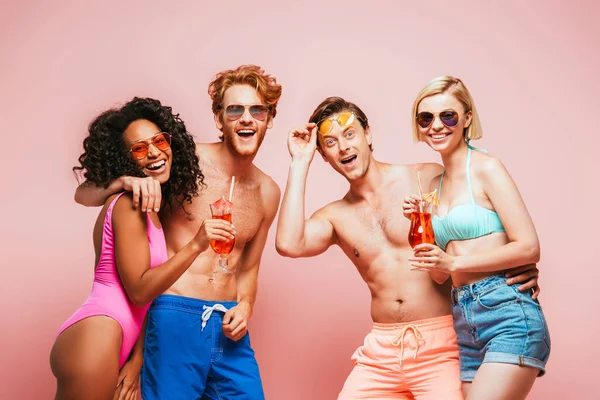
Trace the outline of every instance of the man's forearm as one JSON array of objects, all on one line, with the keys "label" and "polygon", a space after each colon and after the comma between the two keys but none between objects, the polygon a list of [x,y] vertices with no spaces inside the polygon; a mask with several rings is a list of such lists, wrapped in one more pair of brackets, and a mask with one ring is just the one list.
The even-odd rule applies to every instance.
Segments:
[{"label": "man's forearm", "polygon": [[131,356],[131,360],[135,360],[137,362],[141,365],[143,362],[143,355],[145,335],[147,316],[145,316],[143,324],[139,336],[134,346]]},{"label": "man's forearm", "polygon": [[107,198],[113,194],[123,190],[123,182],[121,178],[115,180],[106,188],[99,187],[89,183],[86,181],[78,186],[75,193],[74,200],[79,204],[89,207],[96,207],[104,205]]},{"label": "man's forearm", "polygon": [[293,161],[290,167],[288,179],[281,208],[279,213],[279,217],[276,238],[276,246],[279,251],[285,253],[291,249],[295,248],[303,239],[305,223],[305,198],[306,182],[308,171],[309,163]]},{"label": "man's forearm", "polygon": [[438,271],[430,271],[429,274],[431,279],[437,283],[442,284],[446,282],[450,276],[450,274],[444,272]]},{"label": "man's forearm", "polygon": [[237,277],[237,297],[238,305],[246,305],[249,309],[249,318],[252,314],[257,294],[257,282],[259,266],[257,266],[240,271]]}]

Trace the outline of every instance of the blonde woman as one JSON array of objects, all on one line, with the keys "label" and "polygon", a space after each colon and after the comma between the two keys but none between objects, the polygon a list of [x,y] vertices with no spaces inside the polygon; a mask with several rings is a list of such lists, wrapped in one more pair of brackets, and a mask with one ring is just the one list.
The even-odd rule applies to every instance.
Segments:
[{"label": "blonde woman", "polygon": [[[540,248],[535,227],[514,181],[499,160],[472,146],[468,142],[482,137],[480,121],[471,95],[461,80],[450,76],[434,78],[418,95],[413,105],[413,134],[415,141],[422,141],[440,154],[445,168],[443,173],[433,181],[431,189],[438,188],[440,203],[433,218],[436,245],[424,243],[415,247],[414,256],[410,261],[414,268],[439,274],[444,273],[451,277],[454,326],[458,337],[463,391],[467,399],[525,399],[537,376],[543,375],[550,350],[550,339],[546,322],[537,298],[538,290],[522,292],[506,284],[505,271],[527,264],[538,263],[540,256]],[[417,196],[405,199],[405,216],[416,210]]]}]

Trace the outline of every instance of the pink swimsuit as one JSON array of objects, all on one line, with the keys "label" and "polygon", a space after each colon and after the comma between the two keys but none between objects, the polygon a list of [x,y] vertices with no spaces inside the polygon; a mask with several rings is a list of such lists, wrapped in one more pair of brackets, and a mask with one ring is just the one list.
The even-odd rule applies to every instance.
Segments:
[{"label": "pink swimsuit", "polygon": [[[107,316],[117,321],[122,329],[122,343],[120,353],[120,367],[125,363],[140,333],[149,304],[141,307],[137,306],[130,301],[120,280],[115,259],[115,242],[112,224],[112,212],[115,204],[124,192],[116,197],[109,206],[104,219],[101,253],[94,275],[94,279],[91,293],[85,302],[60,328],[59,335],[67,328],[83,319],[94,316]],[[165,239],[162,229],[156,228],[147,215],[147,233],[150,251],[150,268],[163,264],[168,258]]]}]

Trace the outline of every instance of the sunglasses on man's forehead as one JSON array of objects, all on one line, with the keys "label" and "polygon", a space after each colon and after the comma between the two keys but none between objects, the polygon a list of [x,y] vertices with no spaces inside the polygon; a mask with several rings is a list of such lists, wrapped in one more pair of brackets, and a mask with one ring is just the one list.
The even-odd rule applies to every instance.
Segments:
[{"label": "sunglasses on man's forehead", "polygon": [[[440,120],[445,126],[449,127],[453,127],[457,125],[459,120],[459,115],[457,111],[451,110],[445,110],[439,113]],[[435,119],[435,115],[433,113],[424,111],[417,114],[416,119],[418,125],[422,128],[427,128],[432,124]]]},{"label": "sunglasses on man's forehead", "polygon": [[319,121],[317,124],[318,132],[322,134],[327,134],[332,130],[333,126],[333,121],[337,121],[337,122],[341,128],[345,128],[353,123],[355,119],[354,113],[350,112],[343,112],[334,117],[329,117]]},{"label": "sunglasses on man's forehead", "polygon": [[148,141],[159,150],[164,151],[170,148],[171,140],[171,134],[164,132],[160,132],[148,139],[142,139],[133,143],[131,146],[129,151],[132,155],[134,159],[139,160],[145,158],[148,154],[149,150],[149,146]]},{"label": "sunglasses on man's forehead", "polygon": [[248,108],[250,114],[254,119],[262,121],[266,119],[268,115],[269,111],[268,107],[264,105],[244,105],[234,104],[232,105],[228,105],[225,109],[225,115],[230,121],[234,121],[240,119],[243,115]]}]

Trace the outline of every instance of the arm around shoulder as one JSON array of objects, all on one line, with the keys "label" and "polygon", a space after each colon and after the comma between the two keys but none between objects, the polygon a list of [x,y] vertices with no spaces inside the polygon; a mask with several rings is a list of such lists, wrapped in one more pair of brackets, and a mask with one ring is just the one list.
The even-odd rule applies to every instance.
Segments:
[{"label": "arm around shoulder", "polygon": [[75,202],[81,205],[89,207],[98,207],[104,205],[106,201],[110,196],[123,190],[123,178],[119,178],[114,181],[106,188],[99,187],[94,184],[87,181],[80,184],[75,191],[74,198]]}]

